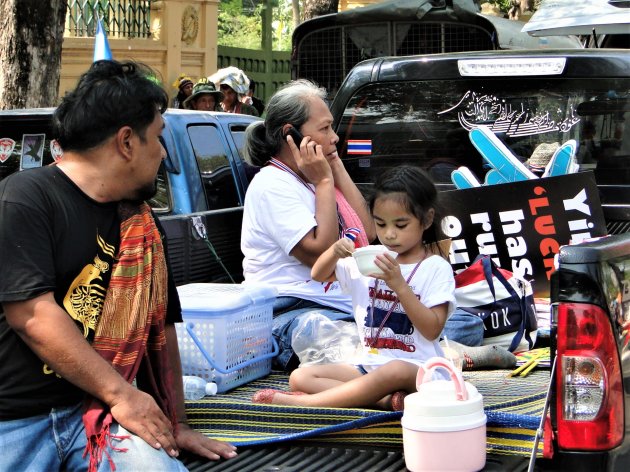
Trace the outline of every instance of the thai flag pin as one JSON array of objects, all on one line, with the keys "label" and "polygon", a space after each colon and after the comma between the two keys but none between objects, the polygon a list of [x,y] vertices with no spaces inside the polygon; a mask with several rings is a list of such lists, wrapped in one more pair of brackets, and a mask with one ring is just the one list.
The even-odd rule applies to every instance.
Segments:
[{"label": "thai flag pin", "polygon": [[362,231],[358,228],[354,227],[350,227],[345,230],[343,234],[344,237],[349,239],[355,243],[355,248],[356,246],[358,234]]}]

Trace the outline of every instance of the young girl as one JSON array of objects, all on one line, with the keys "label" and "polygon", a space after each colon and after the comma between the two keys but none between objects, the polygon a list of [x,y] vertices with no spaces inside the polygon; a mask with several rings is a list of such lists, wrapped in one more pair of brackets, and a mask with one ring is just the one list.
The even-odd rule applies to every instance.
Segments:
[{"label": "young girl", "polygon": [[353,258],[354,244],[349,238],[341,238],[320,256],[312,268],[312,277],[318,281],[338,280],[344,289],[352,294],[353,309],[361,340],[362,352],[351,364],[317,365],[299,368],[292,373],[289,380],[291,392],[266,389],[258,392],[252,397],[252,402],[307,406],[348,407],[376,407],[384,409],[402,410],[405,393],[416,391],[415,380],[419,366],[431,357],[444,355],[437,341],[447,319],[455,307],[453,273],[450,265],[444,258],[429,251],[429,244],[437,242],[433,224],[436,210],[437,190],[426,174],[416,167],[402,166],[387,171],[376,182],[374,195],[368,204],[375,222],[378,240],[389,249],[398,253],[396,259],[386,254],[377,256],[375,262],[384,274],[373,277],[361,275]]}]

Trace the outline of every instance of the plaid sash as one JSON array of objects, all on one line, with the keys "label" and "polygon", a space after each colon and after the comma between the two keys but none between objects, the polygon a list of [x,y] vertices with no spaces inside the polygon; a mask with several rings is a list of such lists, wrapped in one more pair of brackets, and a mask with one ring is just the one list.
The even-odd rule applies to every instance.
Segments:
[{"label": "plaid sash", "polygon": [[[114,265],[102,312],[96,329],[92,347],[104,358],[130,383],[136,378],[138,388],[152,395],[160,407],[176,427],[176,413],[171,391],[172,376],[166,348],[165,321],[167,302],[167,266],[161,239],[149,207],[146,203],[135,205],[123,201],[118,208],[121,221],[121,236],[119,254]],[[110,429],[113,418],[107,407],[98,399],[87,396],[83,420],[88,440],[85,454],[89,454],[89,471],[96,471],[105,451],[112,470],[116,469],[105,446],[113,447]]]}]

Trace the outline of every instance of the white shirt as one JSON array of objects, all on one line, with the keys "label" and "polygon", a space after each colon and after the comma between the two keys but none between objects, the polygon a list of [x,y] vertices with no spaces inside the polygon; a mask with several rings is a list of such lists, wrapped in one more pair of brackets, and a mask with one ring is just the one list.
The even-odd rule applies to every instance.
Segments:
[{"label": "white shirt", "polygon": [[342,292],[338,283],[323,283],[312,280],[310,275],[311,269],[289,254],[302,238],[317,225],[315,218],[315,197],[313,185],[303,183],[287,172],[272,166],[265,166],[254,178],[248,188],[245,199],[241,239],[241,249],[244,255],[243,264],[245,283],[264,283],[274,285],[278,290],[278,296],[293,296],[313,301],[351,313],[351,300],[349,295]]},{"label": "white shirt", "polygon": [[[394,359],[401,359],[420,365],[433,356],[443,356],[443,352],[439,345],[438,339],[429,341],[414,327],[400,303],[394,308],[379,333],[378,332],[385,316],[397,297],[384,281],[379,281],[374,303],[374,314],[372,314],[372,296],[376,279],[363,276],[359,271],[353,258],[349,257],[338,261],[335,274],[343,289],[352,294],[353,310],[361,341],[362,351],[350,363],[362,366],[369,371]],[[413,277],[409,282],[410,287],[424,305],[429,308],[448,302],[448,317],[455,309],[455,282],[450,264],[441,257],[433,255],[422,261]],[[401,271],[404,278],[408,278],[416,264],[401,264]],[[372,352],[371,345],[376,347],[377,353]]]}]

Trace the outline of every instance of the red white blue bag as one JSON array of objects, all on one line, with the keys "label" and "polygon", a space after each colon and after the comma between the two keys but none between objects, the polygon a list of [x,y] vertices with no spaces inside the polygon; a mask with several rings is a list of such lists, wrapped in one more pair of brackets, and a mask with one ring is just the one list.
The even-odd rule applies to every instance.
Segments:
[{"label": "red white blue bag", "polygon": [[499,268],[488,255],[481,255],[470,266],[455,276],[455,295],[458,308],[480,317],[484,323],[484,337],[483,344],[493,344],[502,345],[512,352],[516,350],[523,340],[528,341],[521,348],[533,348],[537,327],[536,312],[534,302],[532,286],[529,282],[504,269]]}]

